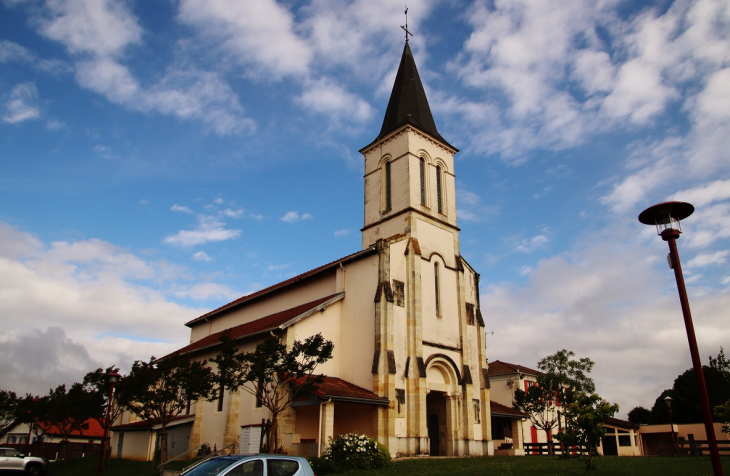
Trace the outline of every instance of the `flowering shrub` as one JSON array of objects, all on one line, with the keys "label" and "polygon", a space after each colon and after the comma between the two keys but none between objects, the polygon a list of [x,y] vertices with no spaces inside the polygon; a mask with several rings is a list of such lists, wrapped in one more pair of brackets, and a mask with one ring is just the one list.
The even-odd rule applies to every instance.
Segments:
[{"label": "flowering shrub", "polygon": [[390,463],[390,455],[386,447],[366,436],[354,433],[350,433],[330,439],[330,443],[321,458],[317,458],[310,461],[315,472],[319,475],[343,472],[351,470],[376,469]]}]

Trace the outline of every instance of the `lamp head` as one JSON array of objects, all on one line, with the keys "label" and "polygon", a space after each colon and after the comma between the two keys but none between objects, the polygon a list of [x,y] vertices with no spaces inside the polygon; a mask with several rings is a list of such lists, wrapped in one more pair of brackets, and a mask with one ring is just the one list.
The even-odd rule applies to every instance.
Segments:
[{"label": "lamp head", "polygon": [[681,233],[681,228],[680,221],[691,215],[695,209],[690,203],[675,201],[670,201],[657,204],[644,210],[637,219],[643,224],[656,226],[658,235],[662,235],[669,230],[674,230],[671,232],[677,235]]},{"label": "lamp head", "polygon": [[112,385],[117,383],[121,377],[121,375],[120,374],[116,372],[113,372],[106,375],[109,381]]},{"label": "lamp head", "polygon": [[669,396],[666,396],[664,399],[665,402],[668,407],[671,408],[672,403],[673,399]]}]

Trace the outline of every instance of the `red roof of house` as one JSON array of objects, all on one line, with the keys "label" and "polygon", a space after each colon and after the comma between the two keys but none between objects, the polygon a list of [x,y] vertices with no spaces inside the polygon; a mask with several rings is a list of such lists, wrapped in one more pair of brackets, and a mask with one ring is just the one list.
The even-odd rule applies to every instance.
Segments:
[{"label": "red roof of house", "polygon": [[[234,340],[275,329],[284,324],[331,300],[335,299],[340,293],[328,296],[267,316],[228,329],[230,338]],[[188,353],[217,345],[220,343],[220,338],[225,331],[221,331],[207,336],[180,349],[169,355],[178,355]]]},{"label": "red roof of house", "polygon": [[[89,419],[84,423],[87,428],[80,431],[73,431],[69,436],[77,437],[100,438],[103,436],[103,428],[96,419]],[[46,423],[41,423],[40,426],[45,434],[52,435],[60,435],[60,432],[57,426]]]},{"label": "red roof of house", "polygon": [[357,260],[376,252],[375,246],[372,246],[365,249],[301,274],[256,292],[242,297],[192,320],[185,323],[186,326],[191,327],[202,320],[209,318],[224,311],[255,299],[269,293],[314,276],[320,273],[333,268],[344,262]]},{"label": "red roof of house", "polygon": [[498,415],[514,415],[515,417],[526,418],[528,417],[528,415],[518,410],[512,408],[490,400],[490,413]]},{"label": "red roof of house", "polygon": [[[381,397],[370,391],[339,378],[324,376],[323,382],[319,384],[317,390],[312,393],[320,399],[330,399],[343,401],[352,400],[364,400],[379,405],[385,405],[389,404],[389,398]],[[297,385],[303,383],[305,379],[293,379],[292,384]]]},{"label": "red roof of house", "polygon": [[490,377],[495,376],[508,374],[521,373],[529,374],[534,376],[543,375],[543,373],[539,371],[526,367],[520,365],[512,364],[496,360],[496,361],[488,363],[488,373]]}]

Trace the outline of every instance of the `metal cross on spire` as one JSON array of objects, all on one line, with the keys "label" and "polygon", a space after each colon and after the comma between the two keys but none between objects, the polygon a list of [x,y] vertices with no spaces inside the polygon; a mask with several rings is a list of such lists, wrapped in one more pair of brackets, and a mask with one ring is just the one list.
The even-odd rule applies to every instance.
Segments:
[{"label": "metal cross on spire", "polygon": [[401,28],[405,31],[405,35],[406,43],[409,41],[408,36],[413,36],[413,35],[408,29],[407,18],[408,8],[406,5],[405,10],[405,15],[406,19],[405,26],[401,24]]}]

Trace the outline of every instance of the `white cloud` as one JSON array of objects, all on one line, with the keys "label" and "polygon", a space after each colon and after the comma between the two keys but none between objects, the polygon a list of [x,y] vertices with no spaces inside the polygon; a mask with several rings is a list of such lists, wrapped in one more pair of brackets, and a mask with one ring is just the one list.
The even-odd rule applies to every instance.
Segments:
[{"label": "white cloud", "polygon": [[226,209],[219,212],[220,215],[223,216],[231,218],[239,218],[243,216],[244,210],[242,209],[236,209],[226,208]]},{"label": "white cloud", "polygon": [[339,229],[334,232],[334,236],[336,237],[340,237],[349,235],[352,232],[350,231],[352,230],[343,228],[344,229]]},{"label": "white cloud", "polygon": [[42,20],[40,30],[45,36],[63,43],[71,53],[87,53],[100,57],[116,56],[121,54],[129,44],[140,43],[143,32],[137,21],[124,2],[105,0],[49,0],[46,4],[48,17]]},{"label": "white cloud", "polygon": [[28,50],[20,44],[7,40],[2,40],[0,43],[0,63],[18,62],[27,63],[34,61],[34,55]]},{"label": "white cloud", "polygon": [[289,268],[292,265],[286,264],[282,264],[280,265],[268,265],[267,268],[268,271],[273,271],[285,269]]},{"label": "white cloud", "polygon": [[547,235],[543,233],[543,234],[536,235],[528,239],[522,240],[519,244],[515,246],[514,250],[518,252],[525,253],[531,253],[540,248],[546,245],[550,240]]},{"label": "white cloud", "polygon": [[696,187],[677,192],[669,197],[668,200],[675,201],[683,201],[688,202],[697,207],[701,207],[719,201],[730,199],[730,179],[725,180],[718,180],[700,185]]},{"label": "white cloud", "polygon": [[204,252],[203,251],[199,251],[195,253],[190,257],[195,261],[207,262],[211,262],[212,258]]},{"label": "white cloud", "polygon": [[687,262],[687,268],[697,267],[701,267],[717,265],[723,264],[727,261],[727,257],[730,253],[730,251],[724,250],[726,251],[719,251],[712,253],[703,253],[699,254]]},{"label": "white cloud", "polygon": [[317,113],[329,116],[332,121],[345,120],[359,122],[365,122],[371,118],[374,112],[372,107],[358,96],[347,91],[339,84],[330,79],[319,79],[321,80],[307,82],[303,92],[296,100],[305,108]]},{"label": "white cloud", "polygon": [[282,221],[290,223],[306,220],[312,219],[314,217],[308,213],[300,214],[296,211],[288,211],[281,219]]},{"label": "white cloud", "polygon": [[206,38],[236,61],[249,67],[248,74],[259,76],[266,74],[279,78],[288,75],[307,75],[312,54],[310,48],[295,32],[294,18],[291,12],[273,0],[264,0],[251,3],[243,3],[236,0],[182,0],[179,4],[178,20],[195,28]]},{"label": "white cloud", "polygon": [[167,236],[163,239],[163,243],[181,246],[185,247],[189,247],[210,242],[215,242],[224,241],[236,238],[241,235],[241,230],[231,229],[226,229],[225,224],[215,217],[203,215],[198,215],[199,224],[194,230],[182,230],[175,234]]},{"label": "white cloud", "polygon": [[38,103],[38,93],[34,83],[29,82],[16,85],[9,94],[7,100],[4,105],[3,121],[7,123],[17,123],[39,118],[40,116],[40,109]]},{"label": "white cloud", "polygon": [[[49,387],[71,382],[99,365],[117,364],[127,371],[134,359],[144,359],[152,355],[163,355],[187,343],[189,334],[179,323],[202,314],[203,310],[181,306],[167,300],[162,291],[141,283],[180,279],[180,271],[170,277],[161,265],[145,261],[114,244],[95,239],[69,242],[63,241],[46,245],[33,236],[4,223],[0,227],[0,311],[3,317],[3,334],[0,338],[0,347],[6,355],[14,355],[18,349],[26,349],[23,359],[7,359],[2,370],[4,383],[12,378],[19,386],[12,389],[20,394],[26,391],[46,391]],[[20,374],[15,366],[22,361],[24,373]],[[63,332],[56,328],[63,322]]]},{"label": "white cloud", "polygon": [[[636,405],[650,406],[654,399],[680,373],[691,366],[687,348],[686,337],[673,278],[664,261],[665,250],[653,243],[650,248],[632,245],[634,230],[612,227],[608,238],[605,229],[583,237],[567,252],[539,262],[533,269],[523,268],[529,277],[526,285],[483,283],[481,298],[488,329],[493,329],[497,338],[489,344],[489,357],[532,366],[541,358],[563,348],[575,351],[579,357],[589,357],[597,363],[593,373],[601,397],[620,404],[623,416]],[[689,292],[699,345],[705,355],[716,352],[730,337],[723,310],[730,304],[730,294],[717,291],[698,296],[690,285]]]},{"label": "white cloud", "polygon": [[177,212],[181,212],[190,214],[194,214],[194,213],[189,207],[180,205],[174,204],[171,208],[172,211]]},{"label": "white cloud", "polygon": [[181,289],[175,292],[175,296],[182,298],[190,298],[196,300],[221,299],[229,301],[241,296],[241,293],[225,285],[214,283],[198,283],[185,289]]}]

